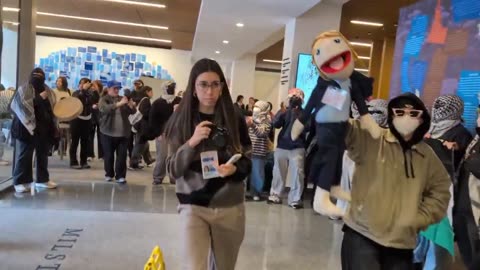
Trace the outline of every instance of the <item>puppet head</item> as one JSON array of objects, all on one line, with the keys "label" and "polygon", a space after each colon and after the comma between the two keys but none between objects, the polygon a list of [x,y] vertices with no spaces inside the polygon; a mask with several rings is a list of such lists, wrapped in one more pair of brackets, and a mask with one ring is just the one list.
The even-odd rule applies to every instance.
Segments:
[{"label": "puppet head", "polygon": [[357,57],[357,55],[346,38],[339,32],[335,30],[324,32],[317,36],[312,45],[312,52],[313,62],[317,67],[322,78],[329,80],[344,80],[350,77],[354,70],[354,61]]}]

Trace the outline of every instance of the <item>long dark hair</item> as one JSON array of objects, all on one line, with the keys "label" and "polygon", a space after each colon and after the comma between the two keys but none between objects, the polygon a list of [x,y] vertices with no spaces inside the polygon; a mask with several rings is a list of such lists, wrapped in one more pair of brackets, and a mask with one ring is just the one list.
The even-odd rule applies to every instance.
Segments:
[{"label": "long dark hair", "polygon": [[63,91],[68,91],[68,81],[66,77],[65,76],[62,76],[58,77],[57,82],[59,78],[61,81],[62,87],[62,89],[58,89],[58,90]]},{"label": "long dark hair", "polygon": [[179,144],[183,144],[189,140],[193,134],[197,120],[199,111],[199,102],[198,98],[194,96],[195,86],[196,80],[199,75],[206,72],[213,72],[217,74],[223,84],[222,92],[215,106],[215,124],[220,124],[228,130],[229,138],[229,145],[233,147],[234,151],[238,152],[242,151],[238,129],[238,119],[234,116],[234,107],[228,86],[223,72],[219,64],[213,60],[204,58],[195,63],[191,70],[187,87],[182,99],[176,112],[173,113],[166,125],[164,132],[164,136],[168,141],[175,142]]}]

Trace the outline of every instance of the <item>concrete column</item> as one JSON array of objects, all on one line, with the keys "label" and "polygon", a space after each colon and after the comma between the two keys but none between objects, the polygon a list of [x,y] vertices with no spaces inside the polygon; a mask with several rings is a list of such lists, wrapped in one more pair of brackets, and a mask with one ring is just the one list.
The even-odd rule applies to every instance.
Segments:
[{"label": "concrete column", "polygon": [[383,42],[384,44],[383,40],[374,40],[372,49],[371,50],[370,59],[369,76],[375,79],[374,81],[373,94],[374,98],[379,96],[380,86],[379,82],[380,75],[382,72],[381,68],[382,64]]},{"label": "concrete column", "polygon": [[247,100],[250,96],[254,96],[255,88],[255,78],[256,54],[250,54],[238,59],[237,59],[232,63],[230,80],[232,98],[235,100],[238,95],[243,95]]},{"label": "concrete column", "polygon": [[393,62],[393,58],[395,46],[395,38],[388,37],[383,40],[383,48],[382,52],[380,73],[378,79],[379,83],[379,89],[377,97],[388,100],[390,95],[390,83],[392,72]]},{"label": "concrete column", "polygon": [[17,87],[27,81],[31,72],[34,67],[35,63],[35,52],[36,30],[36,8],[37,0],[20,0],[19,28],[18,51],[17,82]]},{"label": "concrete column", "polygon": [[278,99],[278,105],[282,101],[286,99],[289,89],[295,86],[298,57],[298,53],[311,53],[311,46],[314,39],[320,33],[329,30],[340,29],[340,24],[342,7],[346,0],[323,0],[318,4],[301,16],[291,20],[286,24],[283,57],[284,62],[283,66],[282,77],[280,87]]}]

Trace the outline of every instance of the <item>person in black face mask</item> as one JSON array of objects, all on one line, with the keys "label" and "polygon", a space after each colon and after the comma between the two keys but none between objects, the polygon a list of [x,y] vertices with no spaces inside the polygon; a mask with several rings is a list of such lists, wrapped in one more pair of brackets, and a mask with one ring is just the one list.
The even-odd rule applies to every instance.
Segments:
[{"label": "person in black face mask", "polygon": [[36,178],[35,187],[52,189],[58,186],[52,181],[50,181],[48,169],[48,152],[51,146],[54,142],[56,126],[56,121],[53,112],[53,108],[55,104],[55,96],[53,92],[49,87],[45,85],[45,74],[41,68],[35,68],[31,73],[29,81],[20,87],[13,97],[11,104],[11,109],[15,116],[12,125],[12,136],[15,140],[15,162],[13,176],[14,185],[16,192],[21,193],[30,191],[30,185],[33,181],[32,162],[34,150],[36,154]]},{"label": "person in black face mask", "polygon": [[[92,121],[91,123],[93,106],[98,101],[98,97],[95,99],[90,90],[91,86],[91,81],[87,78],[81,78],[79,85],[79,90],[75,91],[72,96],[77,98],[83,103],[83,111],[76,119],[72,120],[70,125],[72,140],[70,148],[70,167],[77,169],[89,169],[90,167],[87,162],[89,146],[90,146],[90,135],[92,127]],[[78,163],[77,154],[77,150],[79,143],[81,144],[80,155],[80,164]]]},{"label": "person in black face mask", "polygon": [[167,145],[162,135],[164,127],[171,116],[182,99],[175,95],[176,83],[173,81],[169,81],[164,84],[162,88],[162,93],[161,97],[154,101],[151,108],[149,118],[149,125],[150,137],[147,139],[155,139],[156,145],[156,162],[153,174],[153,184],[158,185],[162,183],[166,175],[166,165]]}]

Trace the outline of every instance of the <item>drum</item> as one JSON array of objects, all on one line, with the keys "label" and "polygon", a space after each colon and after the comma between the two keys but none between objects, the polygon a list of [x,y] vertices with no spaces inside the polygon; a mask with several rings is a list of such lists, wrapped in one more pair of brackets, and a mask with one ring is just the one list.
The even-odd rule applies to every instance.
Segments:
[{"label": "drum", "polygon": [[70,121],[76,118],[80,115],[83,110],[83,105],[81,101],[77,98],[75,97],[69,97],[62,99],[58,102],[55,105],[53,112],[59,121],[65,122],[66,121]]}]

